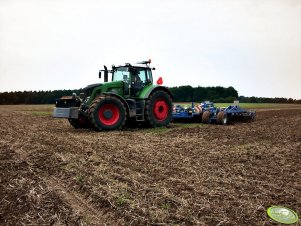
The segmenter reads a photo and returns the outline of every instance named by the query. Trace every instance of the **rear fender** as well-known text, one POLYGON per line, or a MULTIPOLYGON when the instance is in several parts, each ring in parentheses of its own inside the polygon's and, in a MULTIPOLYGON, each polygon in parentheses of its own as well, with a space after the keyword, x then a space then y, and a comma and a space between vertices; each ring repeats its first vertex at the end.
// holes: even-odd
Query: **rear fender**
POLYGON ((139 98, 144 99, 148 99, 150 95, 154 92, 158 90, 161 90, 167 92, 171 98, 171 100, 173 96, 171 92, 167 87, 156 85, 152 86, 151 86, 144 90, 140 93, 139 98))

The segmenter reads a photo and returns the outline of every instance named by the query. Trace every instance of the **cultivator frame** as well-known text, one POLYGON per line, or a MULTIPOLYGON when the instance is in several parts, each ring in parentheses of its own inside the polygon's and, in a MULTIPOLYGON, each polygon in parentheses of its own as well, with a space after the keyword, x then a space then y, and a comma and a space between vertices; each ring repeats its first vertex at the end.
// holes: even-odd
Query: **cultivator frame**
POLYGON ((231 105, 225 108, 221 108, 216 110, 215 114, 212 114, 212 117, 209 119, 213 122, 216 122, 217 124, 224 125, 228 124, 231 122, 240 121, 245 122, 249 122, 254 121, 256 116, 256 112, 254 111, 250 111, 242 108, 236 105, 231 105))
POLYGON ((175 120, 180 119, 178 120, 185 119, 194 119, 200 117, 202 109, 200 107, 196 106, 192 103, 191 107, 186 108, 181 106, 182 105, 177 105, 173 107, 173 112, 172 116, 173 120, 175 120))
POLYGON ((225 125, 231 122, 240 121, 249 122, 255 120, 256 112, 248 110, 242 108, 237 105, 231 105, 225 108, 219 108, 215 106, 213 102, 207 101, 195 106, 193 101, 191 107, 184 107, 180 105, 176 105, 173 109, 172 119, 175 121, 180 120, 185 121, 193 119, 197 119, 203 123, 208 124, 216 124, 225 125))

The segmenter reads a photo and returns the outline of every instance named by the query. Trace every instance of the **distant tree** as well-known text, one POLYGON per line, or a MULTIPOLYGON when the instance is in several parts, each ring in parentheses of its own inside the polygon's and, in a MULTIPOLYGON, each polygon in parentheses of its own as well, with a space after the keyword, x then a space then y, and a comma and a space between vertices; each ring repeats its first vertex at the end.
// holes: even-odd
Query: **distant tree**
POLYGON ((218 100, 218 102, 223 102, 231 100, 231 101, 238 98, 238 92, 232 87, 225 88, 220 86, 214 87, 202 87, 181 86, 177 87, 171 87, 170 89, 173 94, 173 100, 177 102, 189 102, 193 100, 194 101, 214 100, 218 100))
POLYGON ((250 96, 250 103, 258 103, 258 99, 256 97, 252 96, 251 98, 250 96))
POLYGON ((56 90, 54 91, 29 91, 19 92, 21 91, 13 92, 6 92, 0 93, 0 104, 54 104, 56 99, 62 96, 69 95, 70 95, 75 92, 76 94, 80 90, 56 90))

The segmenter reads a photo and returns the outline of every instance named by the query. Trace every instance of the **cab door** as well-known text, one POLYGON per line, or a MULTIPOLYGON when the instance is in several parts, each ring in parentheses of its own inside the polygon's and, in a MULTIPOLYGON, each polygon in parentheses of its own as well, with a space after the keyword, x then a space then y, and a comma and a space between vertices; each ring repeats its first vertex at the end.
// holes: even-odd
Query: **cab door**
POLYGON ((131 96, 135 96, 134 97, 138 96, 141 91, 145 86, 147 83, 148 85, 147 70, 146 68, 136 68, 132 71, 131 76, 131 96))

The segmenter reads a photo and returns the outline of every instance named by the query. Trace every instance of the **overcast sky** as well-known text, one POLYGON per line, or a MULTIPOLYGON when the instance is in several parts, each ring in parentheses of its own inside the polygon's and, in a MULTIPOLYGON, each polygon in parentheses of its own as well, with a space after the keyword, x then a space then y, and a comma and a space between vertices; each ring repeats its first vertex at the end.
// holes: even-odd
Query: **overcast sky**
POLYGON ((98 70, 103 68, 104 63, 108 66, 143 60, 152 59, 152 65, 158 69, 154 73, 155 79, 162 75, 165 86, 191 85, 196 86, 232 86, 239 91, 239 95, 271 97, 289 97, 301 99, 301 0, 160 0, 21 0, 0 0, 0 92, 7 91, 71 89, 80 88, 92 83, 101 82, 98 78, 98 70))

